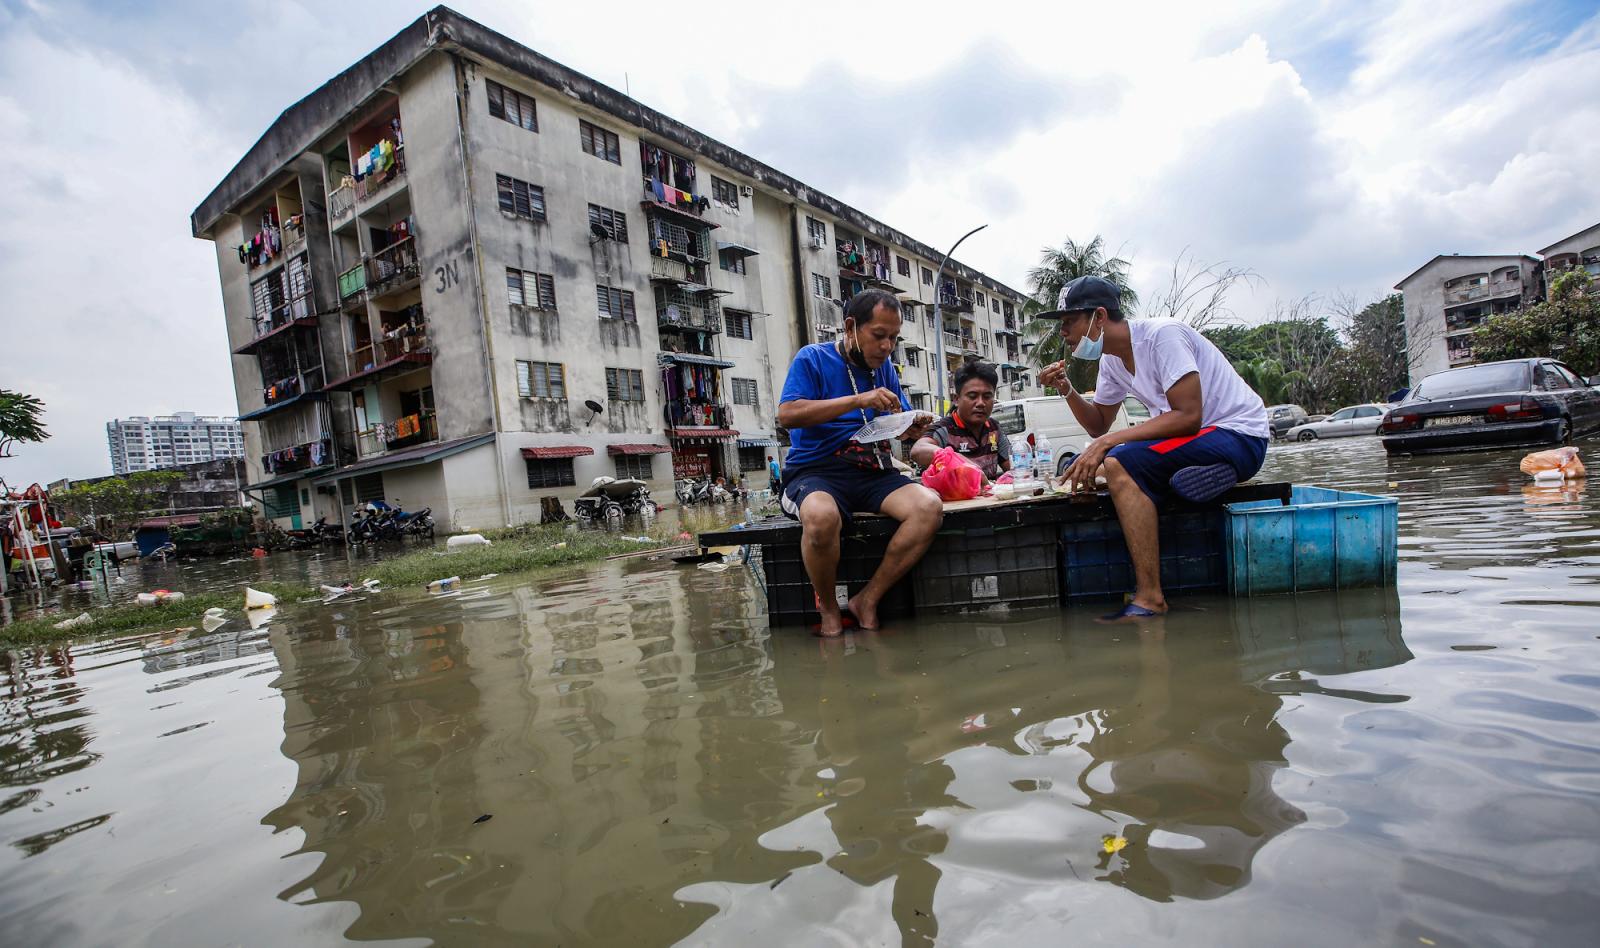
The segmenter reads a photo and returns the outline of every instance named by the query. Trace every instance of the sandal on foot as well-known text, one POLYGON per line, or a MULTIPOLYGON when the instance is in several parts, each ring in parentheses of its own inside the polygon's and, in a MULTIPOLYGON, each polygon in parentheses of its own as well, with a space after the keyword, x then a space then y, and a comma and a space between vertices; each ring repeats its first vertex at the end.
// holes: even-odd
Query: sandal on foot
POLYGON ((1237 472, 1230 463, 1184 467, 1173 475, 1170 482, 1174 492, 1186 500, 1197 503, 1205 503, 1215 499, 1237 485, 1239 481, 1237 472))

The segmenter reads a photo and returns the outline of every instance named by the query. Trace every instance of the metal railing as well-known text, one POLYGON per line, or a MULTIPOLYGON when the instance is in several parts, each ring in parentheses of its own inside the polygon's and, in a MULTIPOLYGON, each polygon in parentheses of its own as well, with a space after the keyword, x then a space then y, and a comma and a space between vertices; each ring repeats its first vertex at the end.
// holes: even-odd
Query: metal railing
POLYGON ((383 454, 387 452, 430 442, 438 439, 437 415, 433 412, 419 412, 399 418, 392 422, 381 422, 367 429, 356 433, 356 447, 358 456, 363 459, 383 454))
POLYGON ((264 405, 273 405, 299 396, 308 392, 319 391, 324 385, 324 374, 322 368, 311 369, 273 381, 262 389, 264 405))
POLYGON ((392 338, 377 341, 369 345, 357 348, 349 353, 349 363, 352 374, 363 372, 396 360, 409 353, 430 352, 428 337, 425 332, 406 335, 398 335, 392 338))
POLYGON ((649 225, 649 248, 652 255, 661 257, 663 248, 670 254, 676 254, 698 260, 705 260, 709 258, 708 242, 704 234, 692 230, 679 223, 652 216, 649 225))
POLYGON ((683 328, 709 332, 723 332, 721 308, 715 297, 699 294, 692 294, 677 287, 657 287, 655 292, 658 326, 666 328, 683 328))
POLYGON ((421 276, 415 237, 408 236, 371 255, 365 260, 366 270, 366 284, 370 293, 376 295, 421 276))
POLYGON ((365 291, 367 284, 367 271, 364 261, 340 274, 338 278, 339 293, 341 301, 350 299, 365 291))
POLYGON ((713 403, 696 403, 688 405, 674 405, 669 408, 669 417, 673 428, 688 427, 729 428, 730 410, 724 405, 713 403))
POLYGON ((406 172, 404 149, 401 145, 394 150, 394 163, 386 170, 369 175, 355 182, 355 200, 360 201, 369 200, 388 188, 391 184, 403 178, 406 172))
POLYGON ((327 208, 330 220, 336 224, 353 214, 356 201, 355 187, 353 180, 349 183, 342 184, 328 194, 327 208))
POLYGON ((327 439, 316 440, 265 454, 261 456, 262 468, 267 474, 280 474, 309 469, 322 463, 331 458, 331 441, 327 439))

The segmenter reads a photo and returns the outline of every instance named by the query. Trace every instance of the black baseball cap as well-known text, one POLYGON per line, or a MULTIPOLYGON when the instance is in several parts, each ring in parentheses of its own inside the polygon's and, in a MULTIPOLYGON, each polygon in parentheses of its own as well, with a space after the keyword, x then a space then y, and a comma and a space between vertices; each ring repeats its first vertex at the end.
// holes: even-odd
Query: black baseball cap
POLYGON ((1059 292, 1056 309, 1036 314, 1033 318, 1059 320, 1070 314, 1093 310, 1103 307, 1112 312, 1120 312, 1121 289, 1109 280, 1096 276, 1081 276, 1066 283, 1059 292))

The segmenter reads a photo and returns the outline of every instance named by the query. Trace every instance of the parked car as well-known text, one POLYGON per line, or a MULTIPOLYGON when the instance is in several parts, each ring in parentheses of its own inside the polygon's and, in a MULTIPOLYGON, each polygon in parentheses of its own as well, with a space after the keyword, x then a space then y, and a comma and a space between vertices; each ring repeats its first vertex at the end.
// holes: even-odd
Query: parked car
POLYGON ((1312 420, 1301 406, 1293 404, 1283 404, 1267 407, 1272 437, 1280 437, 1289 429, 1296 426, 1305 424, 1312 420))
POLYGON ((1310 441, 1325 438, 1375 434, 1385 414, 1386 406, 1374 403, 1344 407, 1319 421, 1311 421, 1289 428, 1283 435, 1289 440, 1310 441))
POLYGON ((1382 425, 1383 446, 1391 454, 1427 453, 1562 443, 1574 436, 1600 429, 1600 390, 1562 364, 1552 359, 1532 358, 1481 364, 1452 369, 1428 376, 1385 416, 1382 425))
MULTIPOLYGON (((1065 399, 1058 396, 1043 396, 1005 401, 996 405, 991 416, 1008 438, 1044 433, 1048 438, 1054 452, 1057 474, 1064 470, 1073 455, 1080 453, 1090 439, 1088 433, 1077 421, 1065 399)), ((1118 431, 1148 419, 1149 413, 1143 404, 1130 396, 1119 411, 1109 430, 1118 431)), ((1083 397, 1092 400, 1092 393, 1085 393, 1083 397)))

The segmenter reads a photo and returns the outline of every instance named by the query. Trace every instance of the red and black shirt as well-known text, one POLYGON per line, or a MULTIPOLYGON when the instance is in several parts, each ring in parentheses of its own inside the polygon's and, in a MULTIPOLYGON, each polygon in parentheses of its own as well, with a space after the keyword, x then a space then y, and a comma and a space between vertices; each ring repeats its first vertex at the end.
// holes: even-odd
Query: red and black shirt
POLYGON ((931 425, 926 435, 942 447, 947 446, 952 447, 964 457, 978 465, 991 480, 997 478, 1002 472, 1000 461, 1009 459, 1011 450, 1007 437, 992 418, 987 420, 981 429, 975 430, 964 425, 957 412, 953 411, 931 425))

